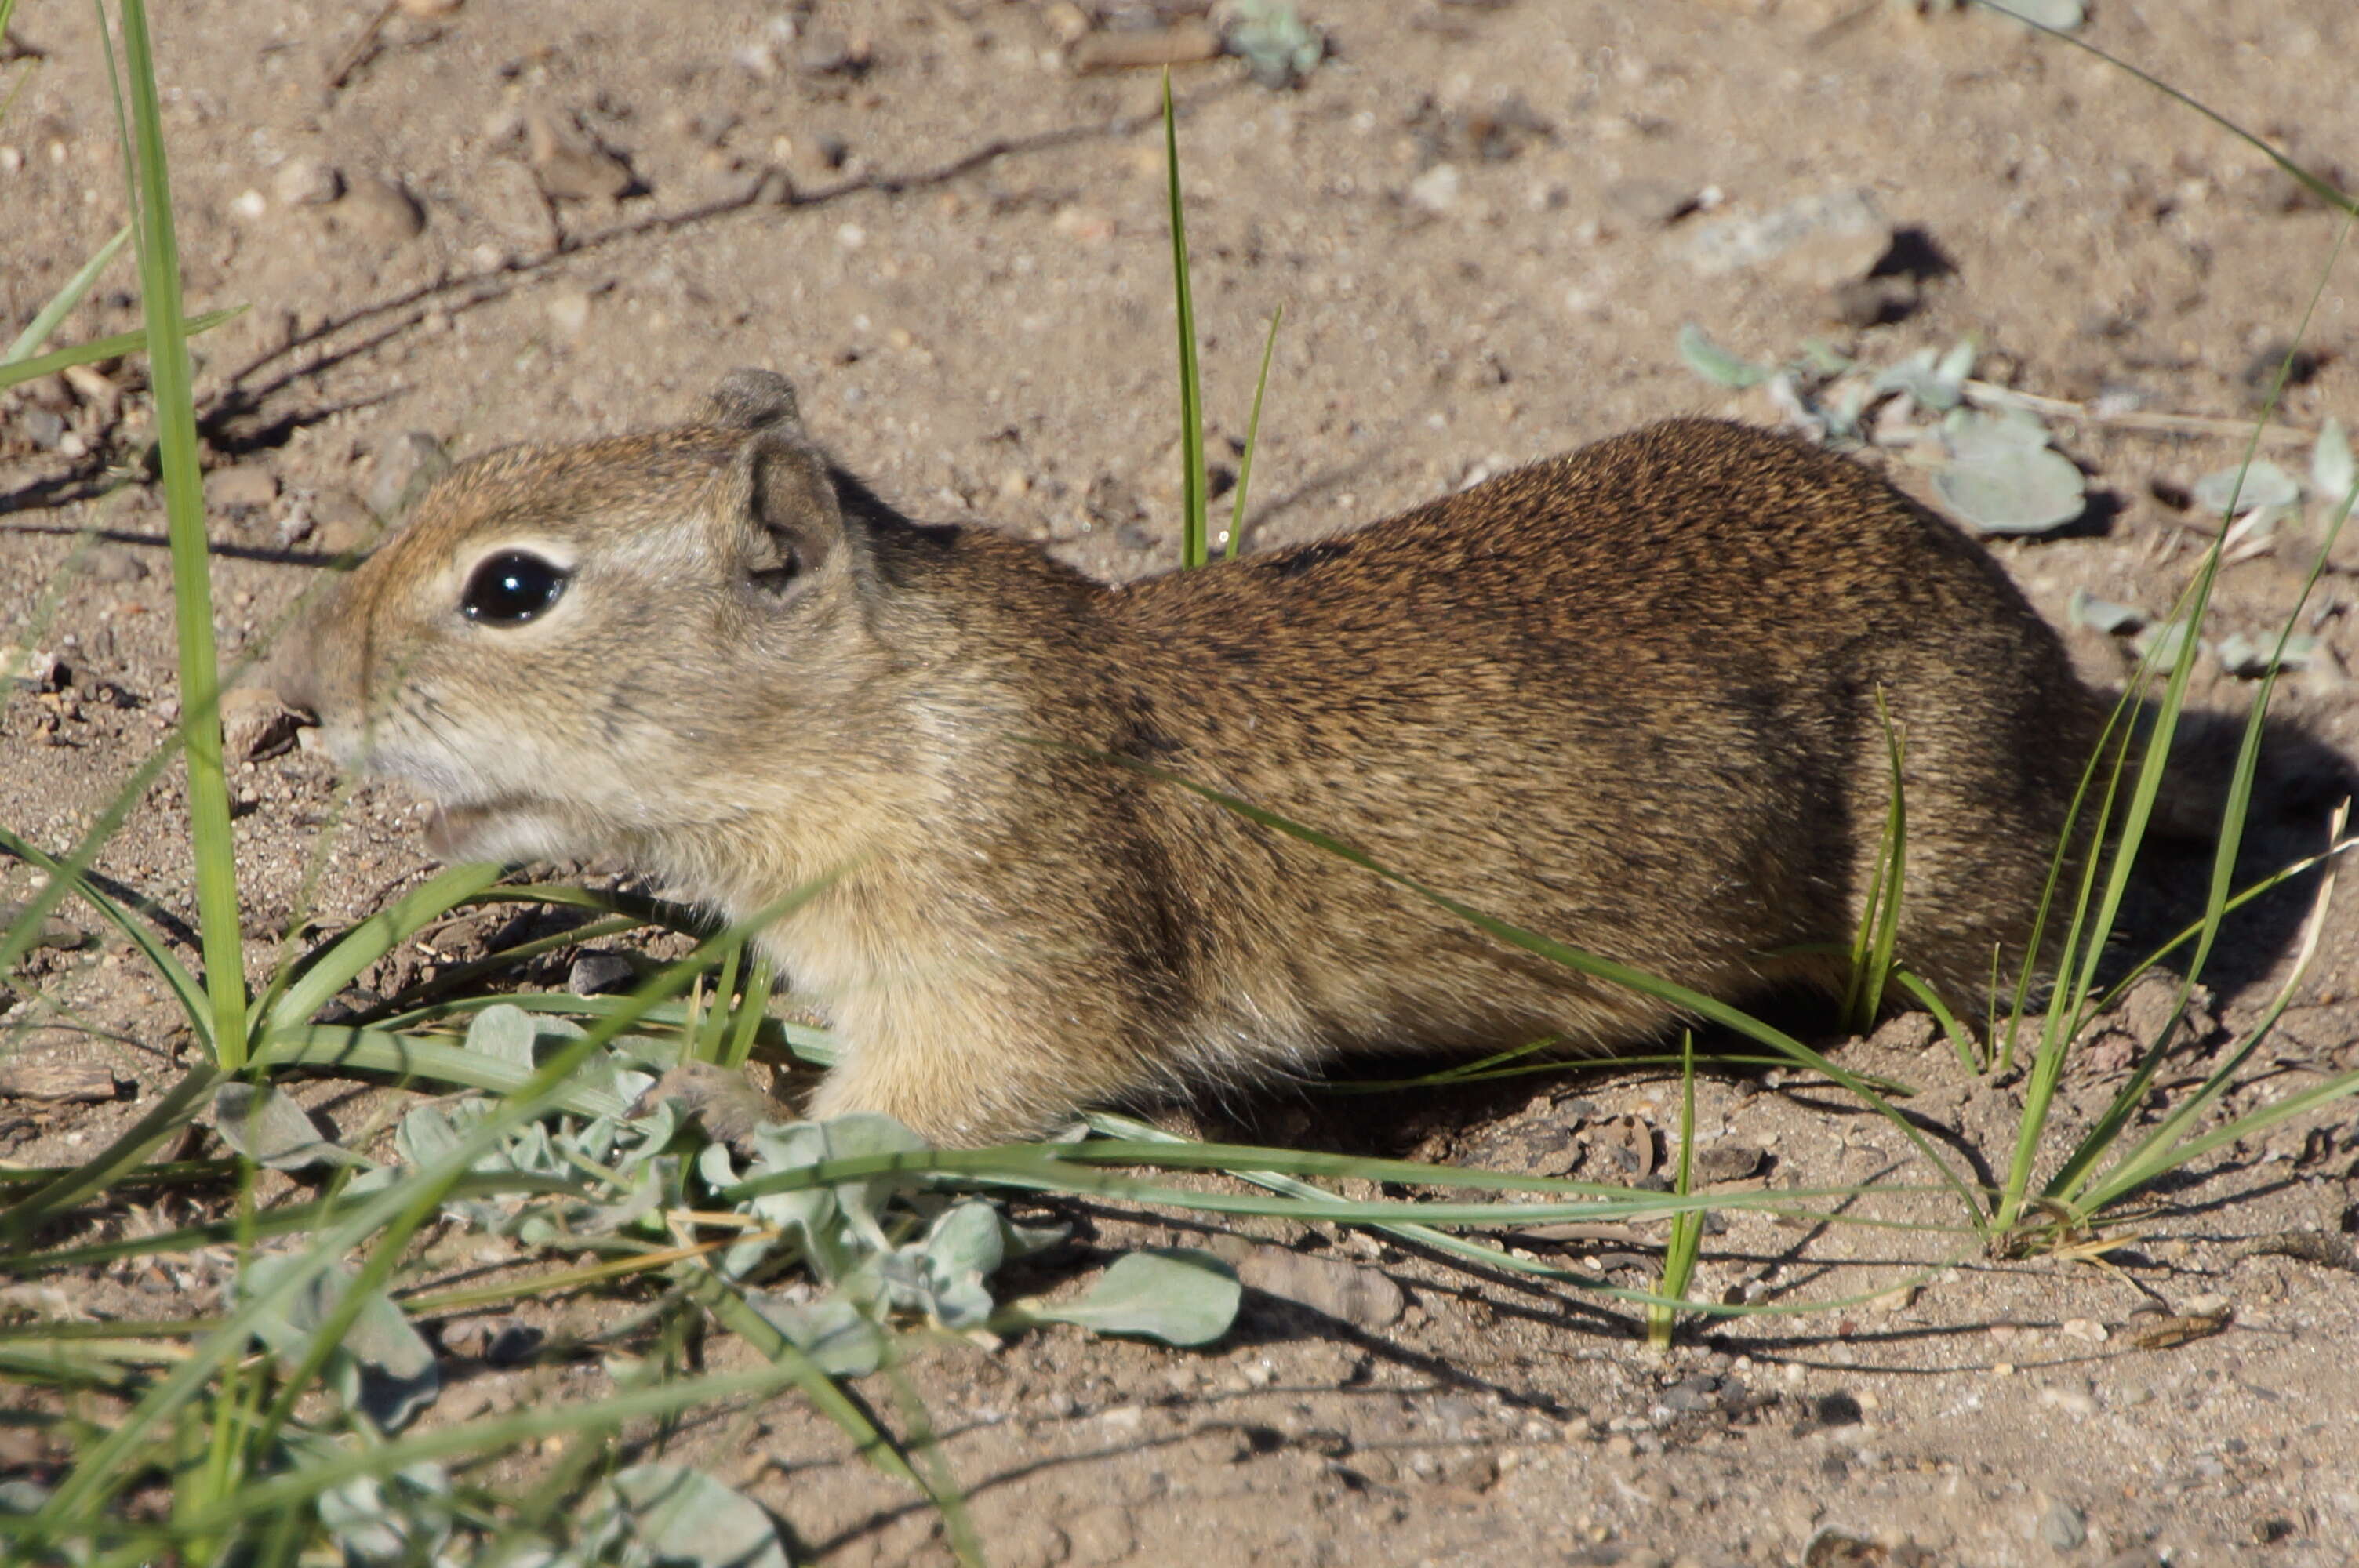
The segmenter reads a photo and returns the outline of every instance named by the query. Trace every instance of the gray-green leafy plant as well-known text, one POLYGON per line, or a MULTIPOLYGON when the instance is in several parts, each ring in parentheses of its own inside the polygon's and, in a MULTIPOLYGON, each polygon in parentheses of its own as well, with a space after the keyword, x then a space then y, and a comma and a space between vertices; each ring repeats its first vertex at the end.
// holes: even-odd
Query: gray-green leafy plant
POLYGON ((1316 68, 1326 52, 1326 39, 1319 28, 1304 20, 1290 0, 1234 0, 1223 41, 1227 51, 1245 60, 1255 80, 1266 88, 1279 89, 1296 84, 1316 68))
POLYGON ((1983 535, 2042 535, 2075 522, 2086 509, 2086 482, 2076 465, 2051 447, 2052 436, 2038 412, 2000 388, 1971 378, 1979 350, 1970 337, 1943 349, 1924 346, 1877 372, 1815 340, 1782 364, 1757 363, 1723 349, 1691 323, 1680 328, 1676 345, 1684 362, 1701 378, 1732 390, 1766 385, 1789 422, 1836 449, 1873 444, 1902 449, 1908 460, 1931 468, 1936 490, 1957 520, 1983 535))

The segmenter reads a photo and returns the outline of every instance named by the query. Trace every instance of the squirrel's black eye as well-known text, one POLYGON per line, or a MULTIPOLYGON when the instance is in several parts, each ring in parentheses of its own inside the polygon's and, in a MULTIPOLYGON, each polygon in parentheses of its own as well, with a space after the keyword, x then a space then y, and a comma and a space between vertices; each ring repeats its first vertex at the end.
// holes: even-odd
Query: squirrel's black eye
POLYGON ((496 553, 480 563, 467 582, 462 600, 462 611, 469 621, 501 626, 515 626, 529 622, 553 606, 561 595, 571 574, 544 557, 528 552, 512 550, 496 553))

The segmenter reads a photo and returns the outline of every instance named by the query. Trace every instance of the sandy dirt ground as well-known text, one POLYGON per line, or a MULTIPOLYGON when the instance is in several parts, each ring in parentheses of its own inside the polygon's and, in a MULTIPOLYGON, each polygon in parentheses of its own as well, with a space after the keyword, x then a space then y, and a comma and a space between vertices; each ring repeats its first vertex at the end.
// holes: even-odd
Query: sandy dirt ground
MULTIPOLYGON (((393 504, 421 431, 462 457, 515 440, 609 434, 679 417, 732 366, 787 373, 816 435, 909 514, 1009 529, 1110 578, 1174 563, 1180 456, 1157 76, 1075 69, 1155 8, 923 0, 647 7, 607 0, 399 11, 360 49, 374 4, 160 6, 158 51, 190 308, 250 308, 197 344, 223 644, 241 655, 393 504)), ((2335 246, 2338 221, 2226 132, 2098 60, 2000 22, 1849 1, 1321 0, 1331 57, 1283 91, 1223 59, 1176 72, 1214 462, 1234 468, 1266 317, 1283 305, 1245 545, 1314 537, 1654 416, 1701 411, 1775 422, 1772 398, 1706 384, 1674 349, 1683 323, 1765 362, 1820 337, 1877 365, 1974 336, 1983 378, 2070 406, 2049 423, 2099 501, 2067 534, 1995 548, 2060 625, 2073 592, 2163 611, 2215 525, 2188 492, 2226 463, 2335 246), (1866 218, 1729 261, 1723 225, 1834 209, 1866 218)), ((1173 1239, 1223 1249, 1255 1287, 1237 1333, 1205 1353, 1039 1333, 998 1350, 929 1350, 917 1371, 995 1563, 2343 1563, 2359 1559, 2359 1294, 2346 1267, 2359 1133, 2345 1108, 2218 1151, 2157 1194, 2111 1259, 1995 1262, 1965 1237, 1894 1130, 1838 1096, 1728 1073, 1701 1085, 1698 1125, 1738 1184, 1892 1184, 1856 1206, 1921 1228, 1806 1227, 1732 1214, 1708 1242, 1700 1294, 1854 1306, 1733 1321, 1660 1357, 1597 1298, 1476 1271, 1369 1237, 1073 1208, 1086 1249, 1173 1239), (2225 1324, 2180 1344, 2156 1313, 2225 1324)), ((120 474, 149 417, 136 362, 0 394, 0 639, 55 656, 56 676, 0 692, 0 823, 59 849, 93 820, 177 713, 159 496, 120 474)), ((2083 33, 2321 168, 2359 174, 2359 15, 2340 0, 2105 0, 2083 33)), ((24 0, 0 80, 30 79, 0 124, 0 319, 11 335, 125 218, 111 107, 86 8, 24 0)), ((1676 1082, 1634 1070, 1528 1081, 1495 1094, 1273 1105, 1256 1136, 1611 1180, 1642 1174, 1675 1119, 1676 1082)), ((299 905, 321 926, 367 913, 427 869, 412 804, 370 787, 324 846, 335 776, 301 748, 235 767, 248 935, 260 965, 299 905)), ((104 940, 36 954, 8 1048, 107 1065, 125 1087, 114 1104, 0 1100, 0 1158, 57 1163, 97 1146, 172 1077, 172 1004, 125 946, 104 940)), ((939 1520, 796 1402, 696 1426, 679 1447, 772 1508, 821 1563, 946 1563, 939 1520)), ((2248 866, 2319 844, 2329 775, 2359 751, 2352 577, 2319 586, 2248 866)), ((2359 920, 2345 906, 2230 1108, 2246 1110, 2359 1063, 2359 920)), ((1912 1108, 1984 1173, 2003 1165, 2020 1085, 1973 1081, 1905 1020, 1845 1059, 1919 1085, 1912 1108)), ((2159 1081, 2183 1094, 2283 981, 2305 892, 2240 925, 2212 971, 2209 1021, 2159 1081)), ((2350 266, 2330 278, 2267 453, 2299 473, 2325 418, 2359 422, 2350 266)), ((168 771, 134 808, 99 868, 189 927, 183 792, 168 771)), ((483 1325, 449 1324, 444 1422, 604 1388, 596 1361, 514 1369, 469 1356, 483 1325)), ((2312 535, 2294 521, 2222 575, 2218 633, 2271 632, 2295 602, 2312 535)), ((196 1265, 62 1281, 84 1312, 137 1317, 208 1310, 221 1279, 196 1265)), ((1525 1251, 1643 1285, 1661 1236, 1509 1238, 1525 1251)), ((2125 1074, 2129 1035, 2102 1035, 2069 1077, 2060 1135, 2084 1127, 2125 1074)), ((127 262, 66 323, 64 342, 136 324, 127 262)), ((2239 712, 2252 687, 2205 659, 2192 700, 2239 712)), ((2120 683, 2120 639, 2071 630, 2092 679, 2120 683)), ((489 927, 453 927, 411 966, 463 956, 489 927)), ((2156 879, 2158 909, 2201 871, 2194 859, 2156 879)))

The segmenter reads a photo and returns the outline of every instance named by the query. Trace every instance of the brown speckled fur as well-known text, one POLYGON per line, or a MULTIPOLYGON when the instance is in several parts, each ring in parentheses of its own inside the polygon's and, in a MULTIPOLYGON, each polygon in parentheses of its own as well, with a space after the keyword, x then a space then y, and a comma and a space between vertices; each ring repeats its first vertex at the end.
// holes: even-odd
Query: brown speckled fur
POLYGON ((1781 980, 1832 985, 1837 967, 1773 950, 1848 938, 1872 872, 1890 780, 1876 691, 1907 737, 1908 881, 1901 956, 1962 1003, 1985 989, 1995 946, 2019 953, 2073 784, 2102 719, 2054 638, 1985 553, 1863 467, 1772 433, 1693 419, 1614 438, 1333 539, 1110 589, 986 529, 925 527, 898 519, 806 442, 783 381, 741 372, 717 394, 711 423, 650 436, 496 453, 459 469, 316 617, 295 666, 340 755, 415 782, 444 804, 443 845, 477 858, 618 853, 741 918, 823 872, 842 877, 766 937, 787 974, 826 1004, 848 1050, 812 1109, 889 1111, 933 1139, 962 1143, 1042 1130, 1082 1105, 1270 1079, 1358 1048, 1494 1049, 1551 1034, 1583 1051, 1648 1042, 1676 1021, 1664 1006, 1512 951, 1346 863, 1243 822, 1194 795, 1071 750, 1124 754, 1336 834, 1386 864, 1501 918, 1734 1000, 1781 980), (506 630, 467 622, 456 609, 470 569, 495 547, 559 556, 575 577, 548 614, 506 630))

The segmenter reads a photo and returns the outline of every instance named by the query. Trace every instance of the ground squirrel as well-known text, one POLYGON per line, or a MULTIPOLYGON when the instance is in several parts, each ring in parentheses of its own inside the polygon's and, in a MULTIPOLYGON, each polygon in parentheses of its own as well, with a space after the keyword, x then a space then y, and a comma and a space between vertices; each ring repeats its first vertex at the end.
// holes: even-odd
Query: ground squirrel
POLYGON ((1113 758, 1215 788, 1344 839, 1377 861, 1502 919, 1733 1000, 1780 985, 1839 986, 1843 962, 1790 949, 1848 941, 1874 876, 1891 781, 1882 706, 1906 739, 1907 883, 1899 955, 1961 1005, 1980 999, 1997 952, 2018 958, 2104 709, 2073 676, 2060 644, 1984 550, 1862 465, 1782 435, 1697 418, 1663 423, 1505 474, 1353 533, 1110 588, 991 529, 907 521, 811 444, 782 378, 737 372, 690 427, 580 445, 506 449, 459 467, 315 614, 287 667, 342 759, 416 784, 440 804, 435 847, 448 857, 520 860, 614 853, 740 919, 825 874, 836 879, 763 938, 787 976, 826 1008, 845 1051, 809 1108, 886 1111, 937 1141, 967 1143, 1043 1131, 1082 1107, 1255 1084, 1368 1048, 1489 1051, 1546 1037, 1589 1053, 1660 1038, 1672 1010, 1509 948, 1395 886, 1113 758))

